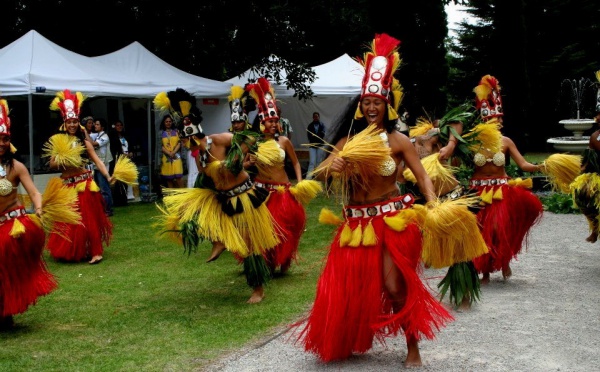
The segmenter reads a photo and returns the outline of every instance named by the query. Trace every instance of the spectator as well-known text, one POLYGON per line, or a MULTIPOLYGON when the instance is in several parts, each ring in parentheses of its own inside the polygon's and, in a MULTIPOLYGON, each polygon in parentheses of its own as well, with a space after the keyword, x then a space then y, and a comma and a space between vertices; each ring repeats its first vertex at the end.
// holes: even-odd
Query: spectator
MULTIPOLYGON (((113 160, 113 156, 110 149, 110 137, 106 131, 107 123, 105 119, 101 118, 95 120, 94 128, 95 130, 95 136, 92 137, 92 144, 97 155, 110 173, 110 164, 113 160)), ((113 216, 113 204, 111 187, 106 178, 99 173, 97 167, 95 167, 94 178, 100 189, 104 202, 104 210, 107 216, 113 216)))
POLYGON ((318 112, 314 112, 312 122, 308 124, 307 135, 310 144, 309 151, 309 163, 306 175, 306 179, 310 180, 313 177, 312 172, 318 165, 322 161, 324 153, 323 148, 326 129, 325 124, 320 121, 320 115, 318 112))

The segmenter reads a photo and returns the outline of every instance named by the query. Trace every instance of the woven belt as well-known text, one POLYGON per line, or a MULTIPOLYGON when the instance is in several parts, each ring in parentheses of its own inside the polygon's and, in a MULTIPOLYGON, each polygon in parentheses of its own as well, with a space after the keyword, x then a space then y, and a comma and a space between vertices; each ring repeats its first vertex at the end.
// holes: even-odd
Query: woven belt
POLYGON ((91 172, 87 172, 80 175, 75 176, 67 178, 62 178, 63 184, 70 184, 79 182, 93 177, 93 173, 91 172))
POLYGON ((503 185, 508 183, 508 178, 494 178, 492 179, 476 179, 470 180, 470 185, 473 186, 486 186, 503 185))
POLYGON ((255 182, 255 186, 269 190, 275 190, 279 187, 281 186, 286 187, 290 185, 291 184, 286 184, 276 183, 278 184, 269 183, 255 182))
POLYGON ((233 197, 237 195, 241 194, 247 191, 248 190, 252 189, 253 185, 253 183, 249 177, 245 182, 237 186, 232 189, 225 191, 220 191, 220 194, 224 195, 228 197, 233 197))
POLYGON ((0 216, 0 223, 4 223, 4 222, 18 217, 23 216, 27 213, 26 212, 25 208, 20 207, 20 208, 12 210, 1 215, 0 216))
POLYGON ((410 207, 414 203, 414 199, 411 194, 407 194, 399 198, 384 203, 371 205, 362 207, 345 207, 345 214, 347 218, 354 218, 371 217, 380 216, 392 212, 401 210, 410 207))

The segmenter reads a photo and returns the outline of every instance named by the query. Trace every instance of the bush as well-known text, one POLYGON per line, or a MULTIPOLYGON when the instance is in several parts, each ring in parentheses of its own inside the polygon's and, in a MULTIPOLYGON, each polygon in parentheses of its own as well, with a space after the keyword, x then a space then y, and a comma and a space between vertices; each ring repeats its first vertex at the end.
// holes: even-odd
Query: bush
POLYGON ((545 210, 555 213, 560 214, 576 214, 580 213, 579 209, 575 206, 570 194, 560 193, 552 193, 546 196, 540 196, 540 199, 543 205, 545 210))

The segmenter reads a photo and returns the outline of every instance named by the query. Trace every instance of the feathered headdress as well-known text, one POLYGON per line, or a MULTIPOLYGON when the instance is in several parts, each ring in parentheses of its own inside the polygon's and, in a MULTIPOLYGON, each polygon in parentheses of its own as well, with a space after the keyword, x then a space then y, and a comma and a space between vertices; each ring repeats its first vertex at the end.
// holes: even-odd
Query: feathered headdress
MULTIPOLYGON (((245 111, 246 100, 247 96, 244 88, 240 86, 231 86, 231 93, 228 97, 229 104, 231 113, 231 122, 245 121, 247 127, 248 123, 248 117, 245 111)), ((230 131, 234 131, 232 127, 230 127, 230 131)))
MULTIPOLYGON (((365 67, 365 74, 362 81, 361 96, 360 101, 365 97, 377 97, 385 100, 388 104, 388 119, 393 120, 398 118, 397 111, 400 105, 404 93, 399 81, 393 76, 402 63, 398 49, 400 41, 387 34, 376 34, 371 44, 369 51, 365 52, 364 57, 355 59, 365 67)), ((355 120, 364 117, 358 106, 355 115, 355 120)))
POLYGON ((478 86, 476 86, 473 90, 476 95, 476 106, 480 111, 480 115, 483 120, 487 120, 491 118, 504 116, 503 112, 501 94, 501 88, 497 79, 490 75, 486 75, 481 78, 478 86))
MULTIPOLYGON (((4 135, 11 136, 11 124, 10 117, 8 116, 10 112, 7 101, 4 99, 0 99, 0 135, 4 135)), ((10 150, 13 154, 17 151, 11 142, 10 146, 10 150)))
POLYGON ((9 110, 7 101, 4 99, 0 99, 0 134, 2 134, 10 136, 11 122, 9 116, 9 110))
POLYGON ((179 87, 175 91, 163 92, 158 93, 154 98, 153 103, 155 110, 170 114, 178 125, 182 124, 183 126, 181 131, 183 136, 198 135, 203 138, 204 134, 200 124, 202 120, 201 111, 197 108, 195 99, 189 92, 179 87), (190 119, 189 121, 183 121, 186 117, 190 119))
POLYGON ((50 105, 50 109, 54 111, 60 111, 63 119, 63 123, 60 128, 61 132, 66 130, 64 123, 65 122, 70 119, 79 119, 81 107, 83 102, 86 98, 81 92, 76 92, 74 95, 70 90, 66 89, 63 91, 57 92, 56 96, 53 100, 50 105))
POLYGON ((279 118, 274 90, 268 80, 263 77, 259 77, 256 84, 248 84, 245 89, 249 92, 250 96, 256 101, 258 109, 258 115, 261 123, 269 119, 274 119, 278 120, 279 118))

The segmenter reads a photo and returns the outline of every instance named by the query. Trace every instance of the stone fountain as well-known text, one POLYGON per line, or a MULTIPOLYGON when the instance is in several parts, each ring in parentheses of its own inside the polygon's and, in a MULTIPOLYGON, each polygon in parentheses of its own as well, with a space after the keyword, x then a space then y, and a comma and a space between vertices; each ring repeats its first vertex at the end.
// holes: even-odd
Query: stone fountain
POLYGON ((593 88, 594 84, 588 79, 582 78, 578 80, 574 79, 570 80, 566 78, 563 82, 562 89, 566 86, 570 87, 569 93, 575 106, 576 114, 576 118, 570 119, 560 120, 559 124, 563 125, 567 130, 573 132, 573 136, 558 137, 550 138, 546 142, 552 144, 555 149, 562 152, 581 153, 588 147, 590 137, 582 134, 587 130, 591 129, 595 123, 595 119, 580 118, 581 107, 584 95, 587 90, 593 88))

